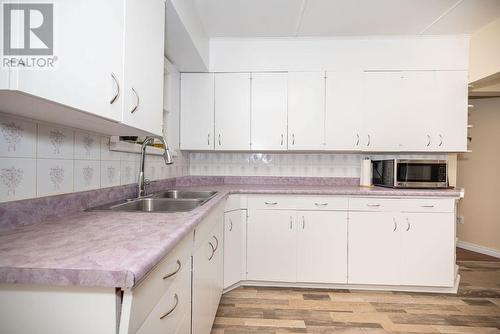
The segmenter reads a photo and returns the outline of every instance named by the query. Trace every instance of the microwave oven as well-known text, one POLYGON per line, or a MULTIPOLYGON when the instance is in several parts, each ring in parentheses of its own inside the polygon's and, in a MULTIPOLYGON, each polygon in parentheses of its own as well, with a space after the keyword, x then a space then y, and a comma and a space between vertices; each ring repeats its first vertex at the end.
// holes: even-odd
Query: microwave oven
POLYGON ((448 188, 448 168, 447 161, 443 160, 427 160, 405 159, 388 159, 386 160, 376 160, 372 161, 372 181, 373 185, 394 188, 425 188, 429 189, 440 188, 448 188))

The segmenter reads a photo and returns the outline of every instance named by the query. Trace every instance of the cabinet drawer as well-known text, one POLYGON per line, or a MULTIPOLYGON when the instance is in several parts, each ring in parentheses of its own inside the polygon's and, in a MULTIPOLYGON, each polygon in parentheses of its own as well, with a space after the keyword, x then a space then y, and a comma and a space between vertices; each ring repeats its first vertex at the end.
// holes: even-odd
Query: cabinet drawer
POLYGON ((182 242, 178 245, 156 266, 138 286, 134 288, 132 292, 133 296, 129 328, 134 333, 158 302, 161 296, 177 282, 182 279, 181 277, 185 271, 190 271, 191 252, 193 245, 193 233, 189 233, 182 242))
POLYGON ((301 196, 295 198, 296 204, 296 208, 299 210, 329 211, 336 210, 334 211, 341 210, 343 211, 348 209, 348 197, 320 196, 301 196))
POLYGON ((431 212, 442 213, 453 213, 455 209, 455 200, 451 199, 429 199, 420 198, 416 199, 407 199, 401 200, 401 212, 426 212, 433 213, 431 212))
POLYGON ((449 213, 454 212, 455 208, 454 199, 418 198, 390 199, 385 198, 349 198, 349 211, 367 211, 390 212, 430 212, 428 213, 436 212, 449 213))
POLYGON ((378 198, 373 197, 371 198, 349 198, 349 211, 367 211, 390 212, 397 212, 401 210, 400 200, 396 199, 378 198))
MULTIPOLYGON (((186 327, 185 321, 189 321, 190 303, 191 296, 190 295, 190 268, 184 267, 179 273, 180 275, 169 288, 161 297, 159 301, 137 331, 137 334, 164 333, 166 334, 173 333, 177 333, 177 329, 182 326, 186 327)), ((131 332, 134 333, 134 331, 131 327, 131 332)))
POLYGON ((261 195, 257 196, 248 196, 248 209, 289 209, 293 210, 297 208, 296 196, 288 195, 261 195))

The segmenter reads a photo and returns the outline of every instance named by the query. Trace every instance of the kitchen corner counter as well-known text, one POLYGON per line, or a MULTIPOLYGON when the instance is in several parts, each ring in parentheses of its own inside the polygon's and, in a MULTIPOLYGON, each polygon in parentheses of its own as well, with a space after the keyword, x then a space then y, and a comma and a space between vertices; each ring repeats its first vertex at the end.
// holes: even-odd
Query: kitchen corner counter
POLYGON ((0 283, 10 283, 102 287, 131 288, 139 281, 217 206, 222 203, 229 194, 285 194, 318 195, 373 196, 400 197, 434 197, 459 198, 463 197, 463 191, 459 189, 431 190, 402 190, 382 188, 363 188, 355 186, 331 186, 317 185, 313 186, 291 185, 262 185, 240 184, 211 185, 192 184, 177 186, 177 188, 204 189, 217 190, 218 194, 202 206, 188 213, 141 213, 119 212, 83 212, 49 220, 36 224, 16 228, 8 231, 0 232, 0 283))

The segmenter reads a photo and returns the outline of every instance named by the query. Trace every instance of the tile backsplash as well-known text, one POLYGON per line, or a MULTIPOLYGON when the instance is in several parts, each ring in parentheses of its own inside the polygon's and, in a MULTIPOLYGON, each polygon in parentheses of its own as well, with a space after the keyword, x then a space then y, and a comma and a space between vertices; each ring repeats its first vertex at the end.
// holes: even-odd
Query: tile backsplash
POLYGON ((338 153, 205 153, 189 153, 189 175, 244 176, 288 176, 311 177, 360 177, 361 158, 368 157, 372 159, 403 158, 434 159, 447 159, 446 154, 407 154, 403 155, 385 154, 370 154, 352 153, 348 154, 338 153))
MULTIPOLYGON (((128 184, 136 182, 139 166, 139 154, 118 152, 109 150, 109 137, 76 129, 18 118, 0 113, 0 202, 75 192, 128 184)), ((155 180, 187 175, 189 171, 187 154, 180 154, 175 158, 175 164, 169 166, 165 165, 161 156, 148 155, 146 163, 146 178, 155 180)))
POLYGON ((216 175, 239 176, 286 176, 319 177, 359 177, 361 154, 341 154, 335 153, 313 154, 281 153, 189 153, 190 167, 190 175, 216 175))

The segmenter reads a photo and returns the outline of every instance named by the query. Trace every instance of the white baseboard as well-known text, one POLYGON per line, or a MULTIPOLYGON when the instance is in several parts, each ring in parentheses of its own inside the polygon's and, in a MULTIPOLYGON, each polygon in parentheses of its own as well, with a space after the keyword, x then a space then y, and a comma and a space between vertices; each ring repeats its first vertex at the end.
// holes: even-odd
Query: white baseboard
POLYGON ((498 258, 500 258, 500 251, 495 249, 485 247, 475 244, 463 241, 457 241, 457 247, 472 251, 483 254, 498 258))
POLYGON ((302 288, 309 289, 307 288, 320 289, 336 289, 359 290, 386 291, 414 292, 433 293, 438 293, 457 294, 461 276, 457 274, 454 281, 453 286, 444 287, 432 286, 414 286, 392 285, 357 284, 352 284, 344 283, 346 284, 304 283, 279 282, 261 281, 256 281, 244 280, 236 283, 224 289, 224 293, 229 292, 241 286, 270 287, 297 288, 302 288))

